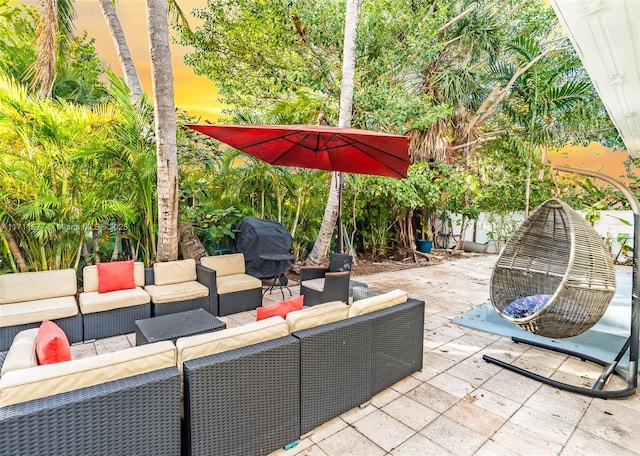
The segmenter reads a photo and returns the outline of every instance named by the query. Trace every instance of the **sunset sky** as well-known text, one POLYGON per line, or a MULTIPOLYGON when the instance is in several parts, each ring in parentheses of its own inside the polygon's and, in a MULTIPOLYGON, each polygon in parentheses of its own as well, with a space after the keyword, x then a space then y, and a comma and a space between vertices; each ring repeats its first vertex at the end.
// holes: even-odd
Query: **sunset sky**
MULTIPOLYGON (((205 77, 194 75, 192 70, 183 63, 185 49, 173 43, 171 47, 172 55, 176 105, 187 110, 190 114, 202 116, 202 122, 218 120, 222 108, 218 100, 215 84, 205 77)), ((117 11, 128 41, 144 90, 151 95, 151 82, 145 0, 122 0, 117 3, 117 11)), ((626 152, 614 152, 595 143, 588 147, 567 147, 548 155, 553 164, 583 168, 604 173, 617 179, 625 172, 622 165, 627 156, 626 152)), ((76 0, 75 5, 77 13, 76 28, 77 33, 87 30, 90 37, 95 38, 98 55, 105 62, 118 74, 122 74, 117 59, 114 46, 96 0, 76 0)), ((206 0, 181 0, 180 5, 194 29, 198 24, 191 14, 192 9, 206 7, 206 0)), ((31 5, 36 2, 28 1, 31 5)))
MULTIPOLYGON (((184 48, 178 45, 171 44, 176 105, 187 110, 190 114, 202 116, 202 120, 214 121, 219 117, 222 107, 217 101, 217 94, 215 84, 205 77, 194 75, 193 71, 183 63, 184 48)), ((144 89, 150 95, 152 91, 145 0, 122 0, 117 3, 116 10, 123 27, 131 53, 144 89)), ((75 5, 77 14, 76 27, 77 34, 81 34, 83 30, 87 30, 89 37, 95 38, 95 43, 99 58, 108 64, 117 74, 122 75, 114 45, 96 0, 76 0, 75 5)), ((197 25, 191 14, 193 8, 204 8, 207 0, 181 0, 179 4, 189 19, 192 28, 197 25)))

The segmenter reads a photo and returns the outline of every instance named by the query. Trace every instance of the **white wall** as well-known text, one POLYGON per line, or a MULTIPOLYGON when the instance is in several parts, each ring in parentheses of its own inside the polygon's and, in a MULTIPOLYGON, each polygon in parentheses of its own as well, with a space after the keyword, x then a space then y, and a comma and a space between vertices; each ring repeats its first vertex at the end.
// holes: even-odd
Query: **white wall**
MULTIPOLYGON (((507 238, 524 219, 524 212, 508 213, 503 217, 499 217, 494 214, 482 213, 477 221, 475 241, 481 243, 489 242, 487 253, 497 253, 502 246, 492 239, 507 238)), ((622 246, 616 239, 619 233, 625 233, 629 236, 627 246, 633 246, 633 211, 601 211, 599 220, 595 222, 594 228, 606 242, 610 242, 612 254, 615 258, 622 246), (629 222, 626 225, 621 219, 629 222)), ((460 235, 460 215, 451 215, 454 233, 460 235)), ((473 221, 466 228, 465 240, 473 241, 473 221)), ((619 261, 623 262, 626 258, 620 254, 619 261)))

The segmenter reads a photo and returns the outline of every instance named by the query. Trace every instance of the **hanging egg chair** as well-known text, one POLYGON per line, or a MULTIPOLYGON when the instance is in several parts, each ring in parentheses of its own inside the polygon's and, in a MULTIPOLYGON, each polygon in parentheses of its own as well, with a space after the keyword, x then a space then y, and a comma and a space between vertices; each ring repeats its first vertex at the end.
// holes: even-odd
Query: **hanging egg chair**
POLYGON ((496 312, 503 318, 532 333, 550 338, 565 338, 575 336, 589 329, 601 319, 614 295, 616 287, 615 271, 610 251, 596 231, 588 224, 582 216, 561 200, 550 199, 538 206, 518 228, 505 245, 494 268, 490 283, 490 299, 496 312))

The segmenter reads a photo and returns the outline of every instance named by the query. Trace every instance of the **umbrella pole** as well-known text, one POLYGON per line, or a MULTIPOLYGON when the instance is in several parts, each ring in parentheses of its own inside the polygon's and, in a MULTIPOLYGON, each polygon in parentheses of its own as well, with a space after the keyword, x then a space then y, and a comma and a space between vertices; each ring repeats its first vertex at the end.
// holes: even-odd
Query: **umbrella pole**
POLYGON ((343 253, 344 241, 343 237, 342 214, 342 199, 343 177, 343 172, 337 172, 338 176, 337 182, 338 188, 338 214, 337 218, 338 232, 338 245, 339 253, 343 253))

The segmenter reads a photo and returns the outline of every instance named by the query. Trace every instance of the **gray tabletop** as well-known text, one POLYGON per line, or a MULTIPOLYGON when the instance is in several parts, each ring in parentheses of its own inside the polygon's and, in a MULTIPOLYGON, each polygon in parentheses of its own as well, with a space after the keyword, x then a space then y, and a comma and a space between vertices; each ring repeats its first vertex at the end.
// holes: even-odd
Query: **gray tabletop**
POLYGON ((227 328, 225 323, 203 309, 197 309, 188 311, 176 313, 145 319, 135 321, 136 331, 136 345, 140 345, 165 340, 171 340, 175 342, 176 338, 216 331, 227 328))

